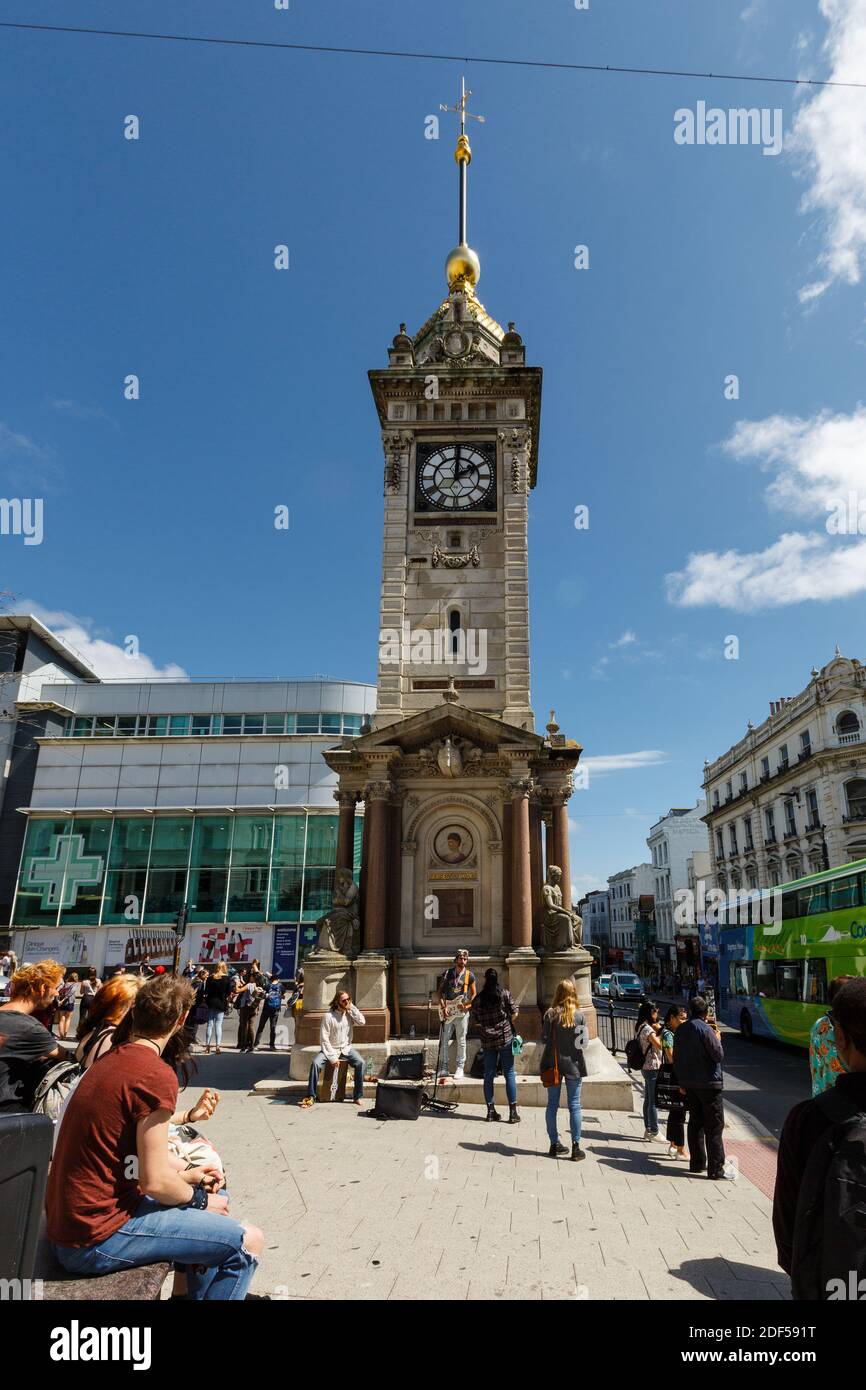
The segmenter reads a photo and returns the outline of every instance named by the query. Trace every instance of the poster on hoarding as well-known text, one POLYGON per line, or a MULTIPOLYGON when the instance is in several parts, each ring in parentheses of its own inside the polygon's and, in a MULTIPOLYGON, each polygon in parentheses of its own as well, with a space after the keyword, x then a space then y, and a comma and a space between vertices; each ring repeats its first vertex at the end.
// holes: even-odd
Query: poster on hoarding
POLYGON ((251 927, 233 927, 229 925, 217 925, 197 931, 194 927, 190 929, 188 938, 190 958, 204 964, 216 964, 223 960, 229 967, 233 964, 247 964, 260 957, 261 928, 251 927))
POLYGON ((26 931, 20 959, 20 964, 33 964, 46 959, 56 960, 66 968, 80 972, 83 968, 86 972, 95 962, 95 932, 89 933, 82 930, 65 931, 61 929, 48 932, 26 931))
POLYGON ((277 974, 284 980, 295 978, 298 960, 298 925, 276 924, 274 928, 274 939, 272 973, 277 974))
POLYGON ((176 936, 173 928, 162 926, 128 928, 112 927, 108 929, 105 958, 105 969, 121 964, 129 970, 135 970, 143 960, 145 955, 149 955, 151 968, 162 964, 167 970, 173 966, 176 936))

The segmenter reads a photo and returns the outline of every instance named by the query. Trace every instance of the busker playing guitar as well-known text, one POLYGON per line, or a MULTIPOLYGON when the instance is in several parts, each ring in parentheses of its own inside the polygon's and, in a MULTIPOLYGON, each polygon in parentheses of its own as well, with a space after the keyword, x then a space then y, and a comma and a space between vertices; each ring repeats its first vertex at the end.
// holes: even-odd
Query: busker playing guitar
POLYGON ((469 1011, 476 994, 475 976, 468 967, 468 950, 460 949, 456 954, 452 965, 445 973, 438 989, 439 1015, 441 1021, 440 1050, 443 1083, 448 1077, 448 1055, 452 1033, 456 1038, 456 1065, 454 1080, 463 1079, 466 1058, 469 1011))

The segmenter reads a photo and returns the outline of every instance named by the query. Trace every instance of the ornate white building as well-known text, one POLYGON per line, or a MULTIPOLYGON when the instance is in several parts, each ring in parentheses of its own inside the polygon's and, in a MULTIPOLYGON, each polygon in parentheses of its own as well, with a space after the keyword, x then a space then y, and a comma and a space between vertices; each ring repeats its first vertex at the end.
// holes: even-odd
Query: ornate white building
POLYGON ((610 945, 612 949, 623 953, 623 958, 629 961, 633 959, 635 947, 635 923, 638 919, 640 897, 655 894, 655 878, 652 864, 644 863, 616 873, 608 878, 610 934, 610 945))
POLYGON ((771 887, 828 867, 835 867, 866 856, 866 671, 859 661, 843 657, 837 648, 833 659, 819 671, 813 667, 809 685, 796 696, 771 702, 769 717, 756 728, 749 722, 746 736, 715 761, 704 763, 713 882, 722 889, 771 887))

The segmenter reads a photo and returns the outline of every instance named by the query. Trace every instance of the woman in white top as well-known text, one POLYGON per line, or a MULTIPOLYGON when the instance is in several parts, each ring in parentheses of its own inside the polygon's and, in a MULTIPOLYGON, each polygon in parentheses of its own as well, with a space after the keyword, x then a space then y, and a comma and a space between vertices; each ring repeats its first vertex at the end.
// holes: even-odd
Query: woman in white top
POLYGON ((656 1089, 662 1058, 661 1030, 658 1015, 658 1007, 648 999, 640 1004, 635 1031, 644 1053, 642 1072, 644 1083, 643 1115, 645 1126, 644 1140, 659 1139, 658 1116, 656 1104, 656 1089))

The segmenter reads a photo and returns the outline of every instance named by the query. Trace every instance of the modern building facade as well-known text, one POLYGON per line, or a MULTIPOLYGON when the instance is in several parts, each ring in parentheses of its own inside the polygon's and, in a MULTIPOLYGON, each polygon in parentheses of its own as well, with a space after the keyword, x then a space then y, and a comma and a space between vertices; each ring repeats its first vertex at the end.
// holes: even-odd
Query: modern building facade
POLYGON ((92 683, 98 679, 90 666, 79 654, 32 615, 1 614, 0 619, 0 943, 4 948, 10 944, 8 929, 26 821, 17 809, 30 803, 39 752, 38 738, 60 733, 71 710, 43 697, 42 689, 45 682, 92 683))
MULTIPOLYGON (((321 757, 324 749, 367 728, 375 706, 375 687, 342 682, 54 681, 41 685, 40 701, 57 714, 51 728, 37 738, 38 759, 26 813, 26 831, 12 912, 15 949, 24 960, 51 954, 69 966, 133 963, 144 953, 170 964, 178 912, 189 911, 183 955, 206 961, 260 959, 265 967, 286 966, 316 940, 312 924, 331 906, 338 825, 334 776, 321 757)), ((352 842, 352 867, 357 875, 360 863, 360 809, 352 842)))
POLYGON ((707 850, 707 836, 703 818, 706 808, 705 802, 699 800, 694 807, 673 808, 652 827, 647 839, 652 861, 655 903, 655 953, 660 970, 676 968, 677 954, 676 933, 697 937, 697 926, 680 927, 675 925, 674 916, 677 892, 688 888, 688 860, 693 853, 707 850))
POLYGON ((837 648, 834 658, 820 670, 813 668, 809 684, 796 696, 771 702, 769 715, 757 728, 749 721, 746 736, 715 761, 705 763, 704 772, 713 885, 724 890, 770 888, 827 867, 832 868, 866 856, 866 671, 858 660, 843 657, 837 648))

